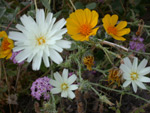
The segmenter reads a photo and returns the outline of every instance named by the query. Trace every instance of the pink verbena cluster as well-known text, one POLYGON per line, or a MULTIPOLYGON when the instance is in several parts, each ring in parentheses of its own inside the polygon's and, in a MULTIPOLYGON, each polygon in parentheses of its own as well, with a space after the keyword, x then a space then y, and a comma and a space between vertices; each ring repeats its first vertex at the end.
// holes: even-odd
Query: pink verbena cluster
POLYGON ((50 79, 51 78, 45 77, 41 77, 43 78, 39 78, 34 82, 32 83, 32 87, 30 88, 31 90, 31 95, 38 100, 40 100, 40 99, 43 95, 44 99, 45 100, 49 100, 50 96, 49 93, 52 88, 51 84, 49 83, 50 79))
POLYGON ((19 63, 17 62, 15 58, 20 52, 21 51, 17 52, 13 52, 11 57, 10 60, 12 60, 14 64, 19 64, 20 65, 24 64, 24 61, 23 61, 19 63))

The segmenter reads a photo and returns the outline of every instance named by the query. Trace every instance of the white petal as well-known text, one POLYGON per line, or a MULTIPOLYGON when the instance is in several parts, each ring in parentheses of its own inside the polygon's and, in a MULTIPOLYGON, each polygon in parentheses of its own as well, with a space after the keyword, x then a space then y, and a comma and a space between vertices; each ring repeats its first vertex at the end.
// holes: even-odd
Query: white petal
POLYGON ((37 9, 36 16, 36 21, 39 25, 43 25, 45 20, 45 14, 43 9, 37 9))
POLYGON ((57 64, 58 64, 62 63, 63 59, 62 58, 55 50, 51 49, 49 50, 50 54, 50 58, 57 64))
POLYGON ((64 82, 66 82, 68 77, 68 69, 64 69, 62 75, 64 82))
POLYGON ((39 70, 41 65, 43 53, 43 51, 39 51, 41 52, 37 53, 37 55, 33 58, 32 67, 33 70, 39 70))
POLYGON ((62 48, 56 45, 51 45, 53 46, 48 46, 51 48, 59 52, 62 52, 64 50, 62 48))
POLYGON ((52 13, 48 13, 47 18, 46 16, 46 20, 45 20, 48 25, 49 26, 52 20, 53 14, 52 13))
POLYGON ((68 97, 72 99, 75 98, 75 94, 71 91, 68 91, 68 97))
POLYGON ((62 91, 61 93, 61 97, 65 97, 65 99, 68 95, 67 91, 62 91))
POLYGON ((21 62, 25 60, 30 54, 31 53, 30 50, 26 49, 22 51, 15 57, 16 61, 20 63, 21 62))
POLYGON ((24 42, 26 39, 24 35, 22 33, 18 32, 9 32, 9 38, 17 41, 24 42))
POLYGON ((69 88, 69 90, 74 90, 78 89, 78 85, 72 84, 74 85, 70 85, 69 88))
POLYGON ((56 87, 59 88, 60 88, 60 83, 56 81, 51 79, 50 82, 51 85, 56 87))
POLYGON ((132 71, 133 71, 137 70, 138 60, 138 58, 134 57, 133 66, 132 67, 132 71))
POLYGON ((71 42, 70 41, 62 40, 58 40, 57 42, 56 40, 56 45, 57 45, 62 48, 70 48, 71 46, 71 42))
POLYGON ((132 81, 126 81, 123 83, 123 87, 127 87, 131 82, 132 81))
POLYGON ((130 68, 131 70, 132 65, 130 59, 127 57, 123 59, 126 66, 130 68))
POLYGON ((43 56, 43 60, 46 67, 49 67, 50 65, 48 57, 44 52, 43 56))
POLYGON ((135 82, 132 82, 133 89, 136 94, 137 91, 137 84, 136 86, 135 82))
POLYGON ((55 77, 56 81, 62 83, 63 81, 63 77, 62 79, 61 75, 57 72, 54 73, 54 79, 55 77))
POLYGON ((150 78, 146 77, 141 76, 143 77, 139 78, 139 81, 148 83, 149 81, 150 83, 150 78))
POLYGON ((61 89, 59 88, 52 88, 50 92, 53 94, 57 94, 61 92, 61 89))
POLYGON ((65 19, 63 17, 62 19, 56 22, 52 29, 55 29, 60 30, 66 23, 65 19))
POLYGON ((77 78, 78 77, 74 74, 72 75, 68 78, 68 84, 71 85, 74 81, 75 83, 75 81, 77 78))
POLYGON ((145 89, 146 89, 145 85, 141 82, 139 81, 135 81, 135 82, 140 88, 145 89))
POLYGON ((121 63, 120 69, 125 73, 131 73, 131 69, 129 69, 126 65, 122 64, 121 63))
POLYGON ((150 73, 150 67, 147 67, 143 69, 139 72, 139 75, 148 75, 146 74, 150 73))
POLYGON ((131 76, 130 78, 131 75, 128 73, 123 73, 123 78, 127 80, 131 80, 131 76))
POLYGON ((143 69, 144 69, 148 62, 148 60, 144 59, 140 62, 140 63, 138 67, 138 71, 142 70, 143 69))

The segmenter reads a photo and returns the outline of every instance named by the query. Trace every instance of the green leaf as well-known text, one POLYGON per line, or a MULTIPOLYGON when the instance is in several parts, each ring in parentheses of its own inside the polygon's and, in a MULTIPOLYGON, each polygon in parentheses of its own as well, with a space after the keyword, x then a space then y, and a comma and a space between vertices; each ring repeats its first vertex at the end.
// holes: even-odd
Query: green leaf
POLYGON ((50 11, 50 5, 48 0, 41 0, 42 3, 47 10, 50 11))
POLYGON ((6 10, 6 8, 4 7, 0 7, 0 18, 3 16, 6 10))
POLYGON ((91 9, 95 9, 96 7, 96 3, 94 2, 91 3, 86 5, 86 8, 91 9))
POLYGON ((62 12, 63 11, 60 11, 56 13, 55 12, 54 17, 58 18, 62 12))
POLYGON ((117 108, 116 113, 121 113, 119 109, 118 110, 117 108))
POLYGON ((76 2, 75 5, 76 9, 84 9, 84 5, 80 2, 76 2))

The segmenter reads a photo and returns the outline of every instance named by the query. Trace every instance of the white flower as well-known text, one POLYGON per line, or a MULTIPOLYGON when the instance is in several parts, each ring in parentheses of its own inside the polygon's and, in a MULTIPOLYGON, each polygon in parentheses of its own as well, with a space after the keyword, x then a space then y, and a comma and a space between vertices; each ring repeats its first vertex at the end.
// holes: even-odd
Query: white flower
POLYGON ((120 68, 123 72, 123 77, 126 81, 123 83, 123 87, 127 87, 128 85, 132 83, 133 89, 136 94, 137 90, 137 86, 138 86, 143 89, 146 89, 145 85, 141 82, 150 82, 150 78, 143 76, 149 73, 150 71, 150 67, 146 67, 145 69, 145 65, 146 66, 148 61, 145 59, 143 59, 141 63, 138 66, 138 58, 134 57, 133 65, 127 56, 126 58, 122 59, 124 60, 124 64, 121 64, 120 68))
POLYGON ((9 33, 9 37, 14 40, 15 40, 15 43, 16 47, 12 50, 15 51, 21 51, 16 57, 17 62, 21 62, 25 60, 27 60, 27 62, 31 62, 32 60, 32 66, 33 70, 39 70, 42 60, 43 59, 45 66, 48 67, 50 66, 49 59, 50 56, 51 60, 58 64, 60 64, 63 60, 59 53, 57 52, 62 52, 63 50, 63 48, 70 48, 71 46, 71 42, 64 40, 62 40, 62 35, 66 33, 67 31, 67 29, 62 27, 66 24, 66 23, 65 19, 62 19, 55 23, 56 18, 55 17, 54 18, 52 13, 48 13, 48 14, 45 18, 45 14, 43 9, 38 9, 36 13, 36 23, 34 20, 31 16, 23 15, 20 19, 23 25, 17 24, 16 27, 17 29, 21 31, 22 32, 18 32, 14 31, 9 33))
POLYGON ((71 75, 68 79, 68 69, 64 69, 62 75, 62 77, 58 72, 54 73, 54 78, 57 80, 52 80, 51 78, 50 83, 50 84, 56 88, 52 88, 51 91, 52 94, 57 94, 61 92, 61 97, 65 97, 66 98, 68 97, 72 99, 75 97, 75 94, 71 91, 74 90, 78 89, 78 85, 76 84, 72 84, 77 78, 75 74, 71 75))

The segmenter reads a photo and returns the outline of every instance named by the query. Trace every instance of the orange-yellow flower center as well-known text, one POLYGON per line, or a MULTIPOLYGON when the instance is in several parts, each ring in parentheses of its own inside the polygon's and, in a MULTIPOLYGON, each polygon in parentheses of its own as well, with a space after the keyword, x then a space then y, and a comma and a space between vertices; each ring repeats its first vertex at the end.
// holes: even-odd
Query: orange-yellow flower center
POLYGON ((69 84, 64 83, 62 84, 61 85, 61 89, 63 90, 67 90, 69 88, 68 85, 69 84))
POLYGON ((90 34, 91 32, 91 26, 86 24, 83 24, 82 26, 81 24, 80 31, 81 34, 86 36, 90 34))
POLYGON ((116 27, 112 26, 110 26, 110 28, 109 26, 107 30, 109 34, 113 34, 116 35, 117 33, 117 31, 116 27))
POLYGON ((131 79, 133 80, 137 80, 138 78, 138 74, 135 72, 133 72, 129 75, 131 75, 131 79))
POLYGON ((1 46, 3 51, 4 49, 4 51, 10 48, 9 47, 10 44, 7 39, 3 39, 1 46))
POLYGON ((44 37, 41 37, 37 38, 37 41, 38 45, 42 45, 43 44, 46 42, 44 37))

